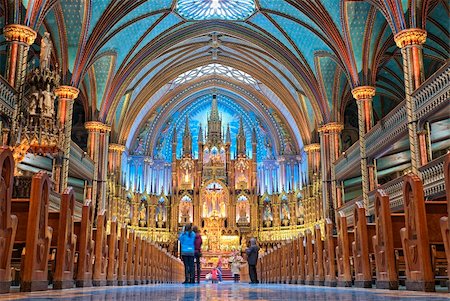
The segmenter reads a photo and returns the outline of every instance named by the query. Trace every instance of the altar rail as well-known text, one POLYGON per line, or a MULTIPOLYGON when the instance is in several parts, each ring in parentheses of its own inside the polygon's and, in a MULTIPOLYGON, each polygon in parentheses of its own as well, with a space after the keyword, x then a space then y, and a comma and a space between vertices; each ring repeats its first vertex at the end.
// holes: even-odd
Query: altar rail
MULTIPOLYGON (((440 196, 445 193, 445 183, 443 167, 444 166, 445 156, 441 156, 425 165, 419 169, 421 174, 424 187, 424 195, 426 199, 432 199, 440 196)), ((390 197, 390 207, 393 212, 400 211, 403 209, 403 199, 402 188, 403 182, 401 176, 377 188, 386 191, 390 197)), ((354 199, 353 199, 340 208, 338 210, 344 213, 350 226, 353 224, 353 209, 356 203, 362 200, 362 195, 354 199)), ((376 190, 369 192, 369 213, 370 215, 374 214, 374 203, 376 190)))
POLYGON ((14 108, 17 101, 17 94, 13 87, 9 85, 9 84, 1 75, 0 78, 0 114, 8 116, 10 118, 12 118, 14 113, 14 108))
MULTIPOLYGON (((427 118, 447 106, 450 98, 450 62, 448 62, 430 77, 414 92, 413 97, 416 109, 416 116, 419 121, 427 118)), ((366 135, 366 140, 367 156, 373 158, 387 150, 401 137, 407 135, 407 125, 406 104, 405 99, 393 109, 370 130, 366 135)), ((335 163, 336 179, 342 179, 353 170, 358 169, 360 162, 360 156, 359 141, 356 141, 350 148, 345 151, 345 154, 340 156, 335 163)))

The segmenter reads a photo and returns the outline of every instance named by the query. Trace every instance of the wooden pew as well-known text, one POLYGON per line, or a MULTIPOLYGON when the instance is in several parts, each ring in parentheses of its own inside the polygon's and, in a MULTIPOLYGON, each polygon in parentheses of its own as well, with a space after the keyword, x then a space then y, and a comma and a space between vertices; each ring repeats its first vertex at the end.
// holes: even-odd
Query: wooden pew
POLYGON ((135 281, 135 272, 134 268, 135 254, 135 234, 134 230, 130 230, 127 242, 127 284, 130 285, 134 285, 135 281))
POLYGON ((82 217, 81 222, 75 224, 76 233, 79 238, 77 245, 78 258, 76 280, 76 287, 88 287, 92 286, 93 266, 94 246, 94 242, 92 238, 93 218, 92 209, 93 211, 91 200, 86 200, 83 206, 82 211, 82 217))
MULTIPOLYGON (((142 279, 142 284, 148 284, 149 282, 149 256, 149 241, 146 239, 143 240, 142 251, 142 267, 141 265, 142 273, 141 271, 142 279)), ((173 268, 175 267, 172 267, 171 270, 173 273, 173 268)))
POLYGON ((351 243, 353 240, 353 232, 348 232, 347 219, 344 213, 338 211, 337 217, 337 221, 338 237, 336 249, 336 259, 338 270, 338 277, 337 286, 342 287, 352 287, 352 278, 350 260, 351 247, 351 243))
POLYGON ((72 188, 68 186, 62 195, 59 215, 59 224, 56 231, 57 235, 56 265, 55 267, 53 285, 53 289, 59 289, 72 288, 74 285, 74 265, 77 237, 74 233, 74 217, 73 219, 75 200, 75 194, 72 188))
POLYGON ((298 249, 298 273, 297 284, 305 284, 306 278, 306 270, 305 251, 305 247, 304 243, 305 241, 304 235, 300 233, 297 240, 298 244, 297 243, 298 249))
POLYGON ((314 284, 319 286, 323 286, 324 284, 325 279, 324 275, 323 254, 323 244, 321 232, 320 225, 315 225, 314 232, 315 235, 313 260, 314 266, 314 284))
POLYGON ((286 262, 286 269, 287 267, 286 276, 286 283, 289 284, 293 283, 294 262, 294 244, 292 240, 288 240, 285 252, 286 262))
POLYGON ((128 235, 127 226, 126 224, 122 224, 120 230, 119 250, 118 265, 118 280, 117 284, 121 286, 127 284, 127 270, 128 262, 127 264, 128 256, 128 235))
POLYGON ((279 283, 287 283, 288 264, 287 247, 287 242, 285 241, 283 241, 281 245, 280 252, 280 257, 281 273, 279 283))
POLYGON ((312 233, 308 228, 305 232, 306 241, 305 252, 305 284, 308 285, 314 285, 314 271, 313 244, 312 239, 313 241, 312 233))
POLYGON ((335 247, 336 245, 336 236, 333 235, 333 225, 332 221, 328 218, 326 218, 325 225, 325 236, 323 258, 324 270, 324 274, 325 278, 324 285, 334 287, 337 285, 336 276, 335 247))
POLYGON ((107 226, 107 217, 106 210, 102 210, 97 217, 97 226, 93 234, 95 238, 95 245, 94 254, 95 254, 93 278, 92 282, 94 286, 103 286, 107 284, 108 251, 107 236, 106 230, 107 226))
MULTIPOLYGON (((136 285, 141 284, 141 262, 142 258, 141 247, 142 239, 140 235, 137 235, 135 239, 134 268, 134 284, 136 285)), ((164 269, 164 264, 160 261, 161 264, 164 269)))
POLYGON ((405 227, 400 230, 406 265, 406 286, 407 290, 435 291, 435 283, 434 272, 432 266, 433 261, 431 256, 430 249, 431 245, 437 246, 443 244, 439 223, 441 217, 445 214, 447 202, 434 201, 430 202, 424 202, 424 191, 422 182, 420 178, 412 173, 404 176, 403 190, 405 217, 405 227))
POLYGON ((355 287, 372 288, 372 268, 369 256, 373 250, 372 241, 371 237, 375 234, 375 224, 372 223, 368 224, 367 221, 365 208, 361 202, 356 202, 354 210, 354 240, 352 244, 354 262, 355 282, 355 287))
POLYGON ((117 234, 118 230, 118 225, 117 218, 114 216, 110 223, 110 233, 108 236, 108 257, 107 280, 107 286, 113 286, 117 285, 118 276, 119 256, 119 239, 117 234))
MULTIPOLYGON (((444 244, 447 263, 450 262, 450 219, 448 218, 448 214, 450 210, 450 153, 447 153, 445 158, 443 170, 444 170, 445 185, 447 205, 447 216, 441 217, 440 222, 441 230, 444 244)), ((450 268, 447 268, 448 277, 450 280, 450 268)), ((446 284, 450 293, 450 282, 446 284)))
POLYGON ((11 151, 7 148, 2 148, 0 154, 0 170, 1 174, 0 181, 0 204, 1 208, 0 213, 0 243, 1 247, 0 258, 0 293, 9 293, 11 282, 11 260, 18 222, 17 216, 11 214, 12 187, 14 182, 14 160, 11 151))
MULTIPOLYGON (((28 224, 25 231, 26 237, 25 252, 21 272, 22 276, 20 290, 25 292, 47 290, 48 288, 48 265, 50 246, 52 235, 52 228, 48 226, 49 191, 51 184, 50 177, 44 172, 40 172, 33 176, 31 187, 31 193, 29 203, 29 210, 18 215, 19 221, 19 225, 24 223, 28 224)), ((28 207, 28 200, 22 203, 22 207, 28 207)))
POLYGON ((404 213, 391 214, 390 205, 390 201, 389 197, 384 190, 378 189, 375 195, 375 211, 376 233, 372 238, 375 257, 376 269, 376 288, 397 290, 399 285, 398 276, 397 265, 395 261, 395 248, 401 248, 400 227, 404 227, 404 213))
POLYGON ((294 238, 291 242, 291 248, 292 248, 290 252, 291 254, 291 271, 289 284, 296 284, 298 279, 299 271, 298 261, 299 251, 298 242, 298 238, 294 238))

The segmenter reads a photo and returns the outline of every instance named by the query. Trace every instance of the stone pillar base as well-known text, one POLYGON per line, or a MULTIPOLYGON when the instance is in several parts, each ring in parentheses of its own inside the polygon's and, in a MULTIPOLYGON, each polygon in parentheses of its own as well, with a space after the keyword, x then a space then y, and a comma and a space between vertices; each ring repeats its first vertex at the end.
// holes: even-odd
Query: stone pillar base
POLYGON ((128 280, 127 283, 127 285, 135 285, 135 280, 128 280))
POLYGON ((433 292, 435 291, 435 283, 434 281, 430 282, 420 281, 406 281, 406 290, 418 291, 433 292))
POLYGON ((118 286, 126 286, 127 285, 127 281, 125 280, 118 280, 117 283, 118 286))
POLYGON ((306 280, 305 283, 307 285, 315 285, 315 281, 313 280, 306 280))
POLYGON ((53 285, 53 289, 56 290, 71 288, 75 287, 74 286, 74 281, 72 280, 65 280, 61 281, 54 281, 53 285))
POLYGON ((355 287, 362 288, 372 288, 372 281, 367 280, 363 280, 361 281, 355 281, 355 287))
POLYGON ((37 281, 25 282, 21 282, 20 289, 21 292, 26 292, 41 291, 48 290, 48 281, 46 280, 44 281, 37 281))
POLYGON ((0 294, 3 293, 9 293, 10 291, 11 281, 6 281, 4 282, 0 282, 0 294))
POLYGON ((305 284, 305 280, 297 280, 296 283, 299 284, 304 285, 305 284))
POLYGON ((398 290, 399 285, 398 281, 376 281, 376 288, 379 289, 385 289, 394 290, 398 290))
POLYGON ((118 281, 116 280, 107 280, 107 286, 116 286, 118 285, 118 281))
POLYGON ((315 280, 314 283, 315 286, 324 286, 324 280, 315 280))
POLYGON ((76 283, 76 287, 92 287, 92 280, 77 280, 76 283))
POLYGON ((352 281, 337 281, 337 287, 352 287, 352 281))
POLYGON ((336 287, 337 285, 337 281, 325 281, 324 284, 325 286, 332 287, 336 287))
POLYGON ((107 282, 106 280, 93 280, 92 282, 93 286, 106 286, 107 282))

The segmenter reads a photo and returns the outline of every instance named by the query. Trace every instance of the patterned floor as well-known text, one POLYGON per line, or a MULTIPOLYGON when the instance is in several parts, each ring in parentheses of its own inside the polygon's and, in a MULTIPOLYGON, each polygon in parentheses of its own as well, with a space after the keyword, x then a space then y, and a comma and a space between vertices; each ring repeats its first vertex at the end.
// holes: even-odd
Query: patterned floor
POLYGON ((224 282, 219 284, 204 283, 200 285, 156 285, 121 287, 110 287, 79 289, 73 289, 61 291, 50 291, 35 293, 17 293, 0 296, 0 300, 31 300, 35 301, 44 300, 120 300, 126 301, 143 300, 172 300, 176 301, 211 300, 225 301, 234 300, 267 300, 274 301, 309 300, 320 301, 324 300, 333 301, 382 301, 405 300, 409 301, 422 300, 438 301, 445 300, 450 300, 450 294, 442 293, 428 293, 366 289, 350 289, 292 285, 265 285, 235 284, 231 282, 224 282))

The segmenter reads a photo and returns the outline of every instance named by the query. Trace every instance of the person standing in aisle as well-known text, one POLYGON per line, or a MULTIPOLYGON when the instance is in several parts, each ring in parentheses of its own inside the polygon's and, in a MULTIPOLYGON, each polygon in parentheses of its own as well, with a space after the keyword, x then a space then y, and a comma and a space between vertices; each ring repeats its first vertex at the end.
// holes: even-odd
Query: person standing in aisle
POLYGON ((218 274, 218 278, 219 282, 222 282, 223 281, 222 272, 223 261, 222 256, 219 255, 217 265, 218 274))
POLYGON ((200 259, 202 254, 201 255, 202 238, 199 231, 197 226, 194 226, 193 229, 194 234, 195 232, 194 253, 196 269, 196 273, 197 283, 200 283, 201 267, 200 259))
POLYGON ((259 248, 256 243, 256 239, 251 237, 250 241, 250 245, 246 250, 248 266, 249 266, 249 274, 251 281, 250 283, 253 284, 259 283, 258 278, 257 280, 256 264, 257 264, 259 248))
POLYGON ((183 232, 179 235, 179 239, 181 247, 181 254, 182 260, 184 264, 185 270, 185 280, 182 284, 195 283, 194 260, 194 251, 195 233, 193 232, 190 224, 183 226, 183 232))

